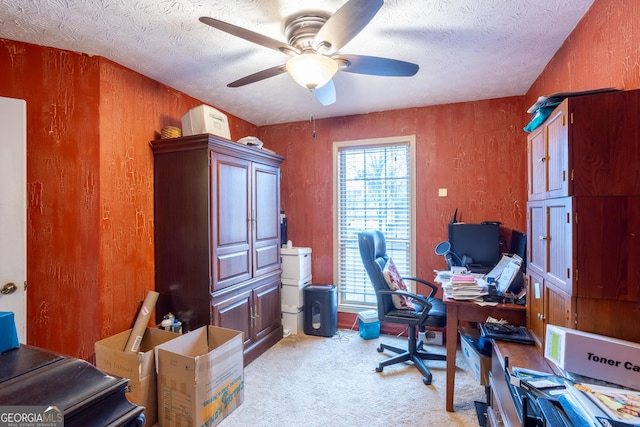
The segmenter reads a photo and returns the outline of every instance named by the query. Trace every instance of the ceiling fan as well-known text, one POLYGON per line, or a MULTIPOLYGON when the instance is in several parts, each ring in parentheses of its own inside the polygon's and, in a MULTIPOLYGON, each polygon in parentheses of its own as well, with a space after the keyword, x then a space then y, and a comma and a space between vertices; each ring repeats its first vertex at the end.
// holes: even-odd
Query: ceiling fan
POLYGON ((210 17, 201 17, 200 21, 217 29, 265 47, 279 51, 291 57, 285 64, 274 66, 247 76, 228 84, 227 87, 239 87, 288 72, 297 83, 312 91, 322 105, 332 105, 336 100, 335 87, 332 78, 337 71, 380 76, 414 76, 419 68, 417 64, 388 58, 338 53, 337 51, 358 34, 371 20, 383 5, 384 0, 349 0, 332 15, 322 11, 307 11, 292 15, 284 21, 284 31, 288 44, 263 35, 210 17))

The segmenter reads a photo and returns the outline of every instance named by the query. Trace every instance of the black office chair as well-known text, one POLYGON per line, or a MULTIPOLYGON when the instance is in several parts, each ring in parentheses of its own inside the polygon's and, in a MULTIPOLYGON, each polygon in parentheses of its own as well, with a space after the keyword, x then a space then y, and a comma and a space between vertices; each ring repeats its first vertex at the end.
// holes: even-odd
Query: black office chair
POLYGON ((386 253, 386 245, 385 238, 382 232, 378 230, 365 230, 358 234, 359 247, 362 260, 376 293, 377 299, 378 316, 381 322, 404 324, 408 326, 408 349, 403 349, 381 343, 376 351, 381 352, 388 350, 399 354, 379 363, 376 372, 382 372, 385 366, 403 362, 411 361, 422 374, 424 384, 429 385, 432 380, 432 375, 423 360, 445 360, 445 355, 435 354, 423 351, 423 342, 418 339, 418 330, 423 331, 428 327, 439 328, 446 326, 446 308, 441 299, 434 298, 437 288, 434 284, 417 278, 403 276, 402 280, 412 280, 423 284, 432 289, 430 294, 425 296, 399 290, 391 290, 385 279, 383 271, 389 259, 386 253), (392 300, 393 294, 407 296, 415 306, 415 310, 409 309, 397 309, 392 300))

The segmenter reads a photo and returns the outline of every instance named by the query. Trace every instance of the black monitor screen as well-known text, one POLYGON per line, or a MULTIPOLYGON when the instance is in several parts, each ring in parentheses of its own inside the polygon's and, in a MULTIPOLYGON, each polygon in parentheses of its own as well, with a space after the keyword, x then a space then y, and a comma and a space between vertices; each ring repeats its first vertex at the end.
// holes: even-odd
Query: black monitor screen
POLYGON ((495 266, 500 259, 500 236, 499 225, 494 223, 480 224, 450 223, 448 229, 448 236, 451 249, 458 257, 461 261, 465 255, 467 259, 472 258, 468 263, 486 266, 495 266))

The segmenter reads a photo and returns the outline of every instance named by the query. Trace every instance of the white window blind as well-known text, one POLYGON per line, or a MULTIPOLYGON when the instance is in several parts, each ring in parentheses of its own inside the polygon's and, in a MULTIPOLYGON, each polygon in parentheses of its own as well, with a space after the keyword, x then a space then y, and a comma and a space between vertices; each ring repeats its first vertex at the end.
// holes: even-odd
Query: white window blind
POLYGON ((342 145, 337 148, 336 170, 337 236, 337 273, 339 304, 342 308, 349 307, 370 307, 376 305, 375 293, 362 263, 358 245, 358 232, 364 229, 378 229, 384 233, 387 247, 387 253, 394 261, 401 275, 409 275, 412 270, 412 175, 411 146, 409 141, 393 143, 358 145, 342 145))

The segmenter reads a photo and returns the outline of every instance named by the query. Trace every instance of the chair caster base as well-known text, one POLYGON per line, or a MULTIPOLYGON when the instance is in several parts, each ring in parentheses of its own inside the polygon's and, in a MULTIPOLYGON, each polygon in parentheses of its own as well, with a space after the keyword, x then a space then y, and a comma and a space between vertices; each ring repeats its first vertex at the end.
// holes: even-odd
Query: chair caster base
POLYGON ((432 377, 423 377, 423 383, 426 385, 430 385, 432 382, 432 377))
POLYGON ((378 365, 375 369, 376 372, 381 372, 383 371, 383 367, 379 366, 378 365))
POLYGON ((376 351, 380 353, 384 351, 385 350, 381 347, 383 346, 379 346, 375 349, 378 350, 376 351))

